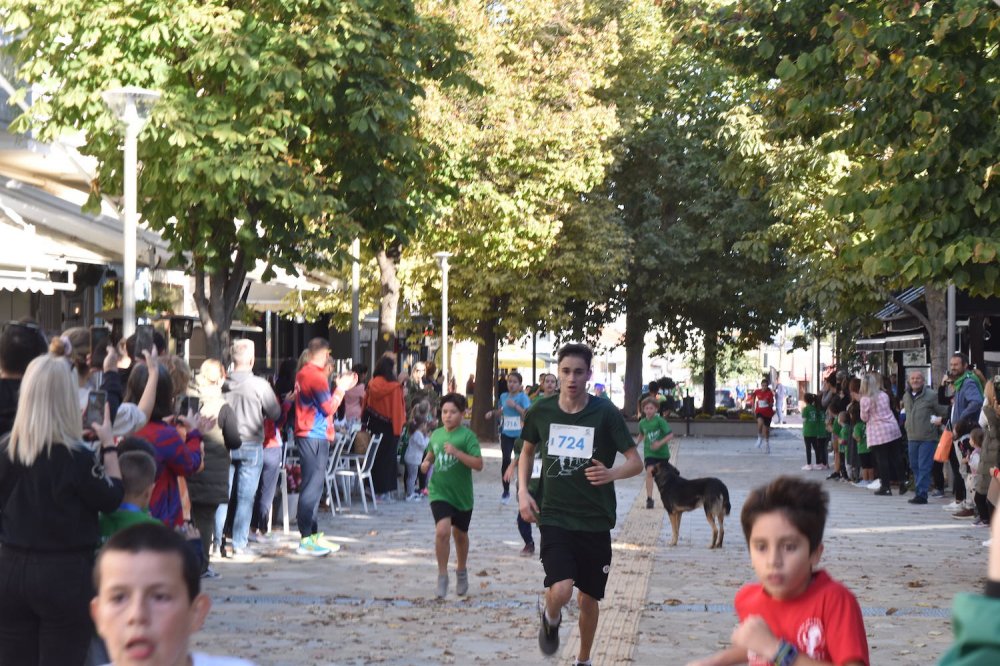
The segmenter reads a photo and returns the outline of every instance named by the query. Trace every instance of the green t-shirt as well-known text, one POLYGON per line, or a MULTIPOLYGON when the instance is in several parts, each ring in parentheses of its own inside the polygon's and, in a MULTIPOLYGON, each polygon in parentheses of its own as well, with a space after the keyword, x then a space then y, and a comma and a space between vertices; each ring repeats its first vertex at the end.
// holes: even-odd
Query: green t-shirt
POLYGON ((614 527, 616 520, 616 497, 613 483, 597 486, 591 485, 583 472, 593 457, 610 469, 614 464, 616 455, 635 446, 620 412, 611 401, 590 397, 581 412, 573 414, 566 413, 559 406, 559 396, 552 396, 537 402, 526 415, 521 437, 536 446, 536 455, 542 455, 542 498, 538 524, 555 526, 574 531, 608 531, 614 527), (589 455, 582 456, 589 448, 593 449, 589 455))
POLYGON ((862 421, 858 421, 854 428, 853 433, 857 446, 857 453, 860 454, 869 453, 869 449, 866 438, 866 424, 862 421))
POLYGON ((112 535, 126 528, 137 524, 148 523, 159 523, 160 521, 150 515, 148 510, 133 511, 120 509, 110 514, 104 513, 99 514, 99 527, 102 543, 106 542, 112 535))
POLYGON ((839 450, 842 452, 846 452, 847 448, 847 438, 850 433, 850 424, 842 424, 837 421, 834 425, 835 431, 839 439, 839 450))
POLYGON ((644 437, 643 441, 644 445, 644 459, 648 459, 652 458, 666 460, 670 458, 669 444, 665 443, 659 448, 654 450, 651 447, 653 443, 661 439, 672 432, 669 424, 663 417, 655 415, 650 419, 644 418, 639 421, 639 429, 644 437))
POLYGON ((464 425, 450 432, 442 426, 431 434, 428 448, 434 455, 433 472, 428 487, 429 501, 444 501, 461 511, 472 511, 474 503, 472 477, 472 470, 456 458, 445 453, 444 448, 447 443, 451 443, 458 450, 475 457, 481 456, 480 444, 474 433, 464 425))
POLYGON ((825 424, 823 414, 813 405, 806 405, 802 411, 802 431, 803 437, 826 437, 827 433, 825 429, 825 424))

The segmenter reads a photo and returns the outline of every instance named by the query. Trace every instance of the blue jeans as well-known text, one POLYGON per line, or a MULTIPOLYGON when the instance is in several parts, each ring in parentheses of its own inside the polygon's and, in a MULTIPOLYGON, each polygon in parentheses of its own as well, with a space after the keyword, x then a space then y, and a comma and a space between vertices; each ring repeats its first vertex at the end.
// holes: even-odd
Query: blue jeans
POLYGON ((927 498, 930 485, 933 456, 937 446, 937 442, 932 441, 910 440, 908 444, 908 450, 910 466, 914 473, 916 488, 916 496, 927 498))
POLYGON ((296 441, 301 469, 301 483, 297 514, 297 524, 303 539, 318 532, 317 516, 319 505, 325 486, 325 476, 329 454, 330 445, 328 439, 312 438, 297 438, 296 441))
MULTIPOLYGON (((240 448, 231 452, 231 464, 229 470, 229 484, 231 500, 234 481, 236 485, 235 507, 232 512, 232 544, 234 549, 241 550, 247 549, 250 523, 253 511, 253 506, 263 467, 263 451, 262 444, 258 442, 244 442, 240 448)), ((217 543, 221 543, 221 534, 229 508, 228 504, 219 505, 216 515, 216 531, 217 543)))
POLYGON ((251 528, 263 532, 268 532, 270 527, 270 516, 280 472, 282 451, 281 447, 263 448, 263 469, 259 486, 256 495, 253 516, 251 520, 251 528))

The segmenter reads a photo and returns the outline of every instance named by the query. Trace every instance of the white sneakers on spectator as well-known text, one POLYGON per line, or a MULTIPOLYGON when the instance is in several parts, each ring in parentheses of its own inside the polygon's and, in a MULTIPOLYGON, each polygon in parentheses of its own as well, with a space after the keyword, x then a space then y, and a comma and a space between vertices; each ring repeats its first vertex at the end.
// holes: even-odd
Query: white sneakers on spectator
POLYGON ((992 538, 982 542, 983 546, 988 548, 991 547, 992 543, 992 538))
POLYGON ((880 489, 881 485, 881 481, 877 479, 876 479, 867 484, 867 488, 875 490, 880 489))

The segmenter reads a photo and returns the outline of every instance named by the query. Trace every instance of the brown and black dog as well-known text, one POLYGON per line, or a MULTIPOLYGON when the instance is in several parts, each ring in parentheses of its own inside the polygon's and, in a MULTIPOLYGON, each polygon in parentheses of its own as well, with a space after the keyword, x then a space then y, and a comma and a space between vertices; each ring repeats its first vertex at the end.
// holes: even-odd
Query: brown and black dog
POLYGON ((728 490, 724 483, 716 478, 703 478, 688 480, 681 477, 679 471, 667 461, 657 463, 654 473, 654 478, 659 489, 662 502, 669 516, 673 533, 670 545, 675 546, 678 540, 681 515, 702 505, 713 533, 710 548, 722 548, 724 535, 724 517, 730 514, 731 508, 728 490))

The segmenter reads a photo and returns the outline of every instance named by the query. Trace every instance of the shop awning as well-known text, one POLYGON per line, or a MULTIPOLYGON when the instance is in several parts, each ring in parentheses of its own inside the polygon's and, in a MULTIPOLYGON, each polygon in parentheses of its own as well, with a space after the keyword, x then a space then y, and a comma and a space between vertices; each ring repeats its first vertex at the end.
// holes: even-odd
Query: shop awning
POLYGON ((923 331, 914 331, 912 332, 885 335, 881 337, 875 337, 857 340, 855 346, 858 351, 876 352, 915 349, 919 349, 925 347, 925 339, 923 331))

